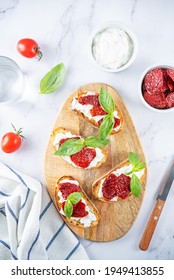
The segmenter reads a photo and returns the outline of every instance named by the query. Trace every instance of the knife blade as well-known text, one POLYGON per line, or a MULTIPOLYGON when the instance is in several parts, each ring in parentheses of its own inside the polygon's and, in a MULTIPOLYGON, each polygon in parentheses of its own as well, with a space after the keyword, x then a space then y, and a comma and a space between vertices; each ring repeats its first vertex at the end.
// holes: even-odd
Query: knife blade
POLYGON ((174 163, 173 163, 166 177, 167 179, 166 183, 163 185, 157 197, 157 201, 159 199, 165 201, 166 201, 166 199, 170 190, 172 183, 174 179, 174 163))
POLYGON ((154 232, 156 228, 158 222, 162 211, 169 192, 173 181, 174 179, 174 162, 173 162, 167 174, 165 179, 167 179, 163 183, 162 187, 156 199, 157 201, 155 205, 151 215, 147 224, 144 231, 143 235, 139 244, 139 248, 144 251, 148 249, 150 243, 154 232))

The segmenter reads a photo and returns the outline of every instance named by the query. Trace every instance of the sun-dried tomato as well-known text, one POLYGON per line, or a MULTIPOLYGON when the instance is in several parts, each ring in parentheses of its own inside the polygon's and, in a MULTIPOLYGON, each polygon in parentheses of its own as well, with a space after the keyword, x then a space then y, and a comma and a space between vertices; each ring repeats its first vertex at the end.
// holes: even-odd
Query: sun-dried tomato
POLYGON ((99 105, 98 94, 94 94, 96 95, 87 95, 81 96, 78 98, 78 102, 83 105, 90 105, 97 106, 99 105))
POLYGON ((115 189, 117 178, 114 174, 110 174, 105 180, 103 183, 102 188, 103 197, 108 200, 110 200, 116 196, 116 187, 115 189))
POLYGON ((125 175, 126 174, 121 174, 121 175, 117 177, 116 186, 116 195, 122 199, 128 198, 127 197, 131 191, 130 190, 130 182, 131 178, 130 177, 125 175))
MULTIPOLYGON (((88 215, 89 213, 90 212, 86 211, 86 205, 81 201, 77 202, 79 203, 73 205, 73 210, 72 217, 81 218, 82 218, 88 215)), ((62 204, 62 208, 64 209, 65 203, 64 201, 62 204)))
POLYGON ((110 200, 117 196, 123 199, 127 198, 130 192, 130 177, 125 175, 126 174, 121 174, 121 175, 117 177, 116 175, 112 174, 110 174, 105 180, 103 183, 102 188, 103 197, 108 200, 110 200))
POLYGON ((80 139, 80 137, 73 137, 71 138, 65 138, 60 140, 59 142, 59 146, 60 146, 65 142, 68 140, 73 139, 80 139))
POLYGON ((60 183, 60 185, 59 189, 61 192, 64 199, 66 199, 69 195, 70 194, 74 192, 79 192, 81 191, 79 186, 78 186, 75 184, 68 182, 64 182, 66 183, 60 183))
POLYGON ((82 168, 87 168, 90 164, 92 160, 96 157, 96 152, 94 148, 92 148, 84 147, 81 151, 75 154, 70 156, 72 161, 78 166, 82 168))
POLYGON ((102 108, 99 104, 98 106, 94 106, 90 111, 91 115, 94 116, 98 116, 105 115, 108 113, 102 109, 104 108, 102 108))
POLYGON ((84 217, 88 215, 88 211, 86 211, 86 205, 81 201, 79 202, 78 203, 73 205, 73 212, 72 216, 75 217, 84 217))
POLYGON ((120 126, 120 119, 115 117, 114 116, 114 120, 115 124, 114 122, 114 128, 117 128, 115 127, 120 126))

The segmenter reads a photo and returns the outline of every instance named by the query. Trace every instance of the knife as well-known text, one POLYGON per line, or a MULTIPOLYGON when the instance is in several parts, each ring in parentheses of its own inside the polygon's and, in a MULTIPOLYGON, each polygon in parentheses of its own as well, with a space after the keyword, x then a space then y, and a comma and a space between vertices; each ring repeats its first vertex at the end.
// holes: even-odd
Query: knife
POLYGON ((143 235, 139 244, 139 248, 144 251, 147 250, 151 240, 156 227, 158 222, 165 203, 167 197, 171 187, 172 183, 174 179, 174 162, 173 162, 167 175, 164 183, 156 199, 157 201, 151 215, 149 220, 144 231, 143 235))

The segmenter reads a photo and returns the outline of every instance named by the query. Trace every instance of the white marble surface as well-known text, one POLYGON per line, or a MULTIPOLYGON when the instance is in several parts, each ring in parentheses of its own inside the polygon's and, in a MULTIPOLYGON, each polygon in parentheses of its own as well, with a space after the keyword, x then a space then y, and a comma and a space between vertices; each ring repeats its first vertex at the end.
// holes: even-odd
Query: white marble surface
POLYGON ((147 189, 142 207, 137 219, 132 228, 122 239, 107 243, 98 243, 81 240, 89 255, 90 259, 174 259, 174 218, 173 214, 174 208, 173 202, 174 192, 174 185, 171 190, 161 217, 148 251, 144 252, 139 250, 138 245, 145 226, 155 202, 156 196, 161 182, 174 153, 174 113, 168 114, 155 113, 144 107, 137 96, 137 86, 140 75, 145 68, 154 63, 174 65, 174 34, 173 30, 174 22, 173 12, 174 8, 174 1, 155 0, 149 1, 141 0, 87 0, 66 1, 46 0, 29 1, 23 0, 0 0, 0 55, 8 56, 16 61, 26 76, 26 86, 22 102, 6 106, 0 105, 0 139, 3 134, 11 129, 11 122, 17 127, 24 127, 23 132, 26 138, 20 150, 13 154, 6 154, 0 151, 0 160, 15 167, 44 182, 44 161, 45 151, 51 130, 59 110, 69 94, 81 85, 92 82, 105 82, 117 89, 124 101, 131 115, 140 138, 148 163, 148 178, 147 189), (139 44, 139 53, 133 65, 125 71, 116 74, 99 71, 91 63, 87 54, 87 42, 91 31, 102 23, 111 20, 118 20, 128 25, 136 32, 139 44), (39 82, 42 76, 51 68, 59 62, 64 62, 68 70, 64 86, 58 91, 49 95, 39 95, 39 82), (19 38, 28 37, 35 39, 39 44, 43 53, 43 59, 38 62, 34 59, 28 59, 21 56, 16 50, 16 44, 19 38))

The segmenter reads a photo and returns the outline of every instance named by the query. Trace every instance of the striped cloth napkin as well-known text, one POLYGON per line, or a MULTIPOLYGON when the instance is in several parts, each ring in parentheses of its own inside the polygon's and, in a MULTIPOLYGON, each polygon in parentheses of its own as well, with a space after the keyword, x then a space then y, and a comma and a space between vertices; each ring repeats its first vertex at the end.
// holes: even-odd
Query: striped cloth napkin
POLYGON ((84 249, 81 245, 79 241, 66 225, 60 217, 51 200, 47 192, 40 182, 20 172, 15 170, 8 166, 0 163, 0 259, 31 260, 41 259, 48 260, 68 260, 89 259, 84 249))

